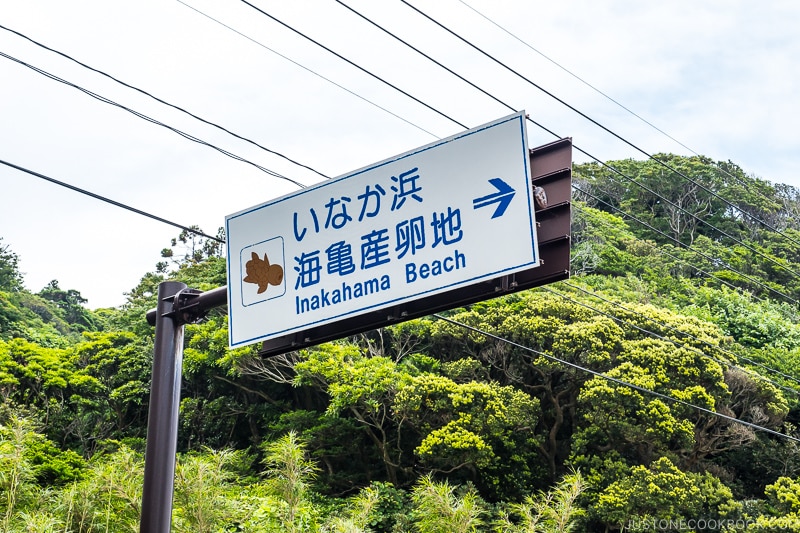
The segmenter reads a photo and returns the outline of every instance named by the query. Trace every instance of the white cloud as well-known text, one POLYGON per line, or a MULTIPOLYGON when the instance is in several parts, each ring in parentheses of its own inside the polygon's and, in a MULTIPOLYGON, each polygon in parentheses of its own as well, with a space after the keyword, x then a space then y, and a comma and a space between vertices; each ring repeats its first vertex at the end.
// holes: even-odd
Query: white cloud
MULTIPOLYGON (((761 178, 800 186, 798 137, 800 36, 796 31, 800 5, 790 1, 761 4, 739 1, 645 3, 629 1, 524 2, 520 0, 464 0, 560 64, 561 68, 524 46, 456 0, 437 2, 416 0, 413 4, 575 107, 650 152, 688 152, 562 70, 563 66, 701 154, 735 162, 761 178)), ((263 48, 178 2, 147 0, 140 2, 17 0, 3 4, 1 23, 329 175, 337 175, 432 141, 431 135, 263 48)), ((293 186, 33 72, 0 57, 0 158, 186 225, 199 224, 210 234, 223 224, 225 215, 293 190, 293 186)), ((242 3, 185 0, 197 8, 440 138, 461 129, 442 113, 470 127, 510 113, 506 107, 438 68, 332 1, 256 2, 264 9, 435 108, 428 109, 324 51, 242 3)), ((4 208, 0 214, 0 235, 21 258, 28 286, 37 291, 53 277, 89 298, 89 306, 118 305, 143 274, 154 267, 159 252, 179 230, 134 215, 2 166, 0 172, 4 208)), ((526 109, 535 119, 603 160, 643 156, 397 2, 345 1, 512 107, 526 109)), ((181 129, 275 171, 310 185, 322 178, 122 87, 5 31, 0 31, 0 50, 181 129)), ((551 135, 531 125, 528 130, 533 145, 553 140, 551 135)))

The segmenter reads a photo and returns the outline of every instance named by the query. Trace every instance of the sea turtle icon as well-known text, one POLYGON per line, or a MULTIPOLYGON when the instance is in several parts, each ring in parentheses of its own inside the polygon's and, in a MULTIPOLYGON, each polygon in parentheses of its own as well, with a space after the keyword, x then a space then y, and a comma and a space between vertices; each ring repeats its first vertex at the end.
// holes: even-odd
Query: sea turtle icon
POLYGON ((245 264, 246 275, 243 279, 244 282, 258 285, 258 289, 257 294, 262 294, 268 289, 269 285, 278 286, 282 283, 284 272, 283 267, 278 264, 270 264, 267 254, 265 252, 262 260, 256 252, 251 252, 251 259, 245 264))

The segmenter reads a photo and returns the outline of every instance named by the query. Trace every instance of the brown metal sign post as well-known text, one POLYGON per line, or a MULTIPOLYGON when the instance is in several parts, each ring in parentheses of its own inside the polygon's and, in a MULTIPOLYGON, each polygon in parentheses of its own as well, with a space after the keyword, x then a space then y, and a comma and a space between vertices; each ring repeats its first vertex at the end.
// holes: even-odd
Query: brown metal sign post
POLYGON ((157 308, 147 313, 148 322, 155 327, 155 345, 148 422, 140 528, 140 533, 166 533, 170 532, 175 468, 182 365, 184 325, 200 320, 211 308, 226 305, 227 288, 223 287, 204 293, 187 288, 186 284, 167 280, 159 285, 157 308))
MULTIPOLYGON (((569 278, 570 248, 572 141, 566 138, 529 150, 531 189, 536 201, 536 220, 540 261, 536 267, 404 303, 265 341, 260 352, 264 358, 395 323, 569 278)), ((211 308, 226 305, 228 301, 228 287, 221 287, 202 293, 177 282, 163 282, 159 287, 159 306, 147 313, 148 322, 156 327, 155 350, 149 412, 140 533, 168 533, 170 529, 177 441, 184 325, 200 320, 211 308)), ((280 284, 284 272, 275 272, 266 255, 252 253, 253 273, 248 268, 246 282, 258 284, 259 292, 265 292, 270 285, 280 284)))

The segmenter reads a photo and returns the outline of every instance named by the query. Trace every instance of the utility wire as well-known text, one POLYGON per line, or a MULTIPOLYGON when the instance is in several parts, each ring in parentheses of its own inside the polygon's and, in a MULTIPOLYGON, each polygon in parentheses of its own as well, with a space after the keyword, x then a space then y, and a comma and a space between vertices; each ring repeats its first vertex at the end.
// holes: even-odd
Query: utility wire
MULTIPOLYGON (((163 222, 201 236, 220 242, 225 242, 219 238, 208 235, 201 232, 156 216, 109 199, 101 196, 65 183, 24 168, 5 161, 0 161, 0 162, 6 165, 19 170, 30 174, 40 178, 51 182, 71 189, 81 193, 101 200, 111 204, 151 218, 155 220, 163 222)), ((752 427, 772 432, 776 434, 783 435, 778 433, 771 430, 730 417, 726 417, 725 415, 721 415, 712 411, 677 400, 643 388, 635 386, 614 378, 610 378, 599 373, 595 373, 596 375, 601 376, 624 385, 630 386, 642 391, 657 395, 669 400, 684 404, 703 411, 727 418, 731 420, 739 423, 743 423, 752 427)), ((31 66, 12 57, 6 54, 2 54, 3 56, 29 67, 38 72, 58 81, 62 81, 62 82, 79 89, 88 94, 105 102, 114 104, 139 116, 148 120, 153 121, 153 120, 138 113, 128 109, 95 94, 85 90, 75 85, 60 79, 41 70, 31 66)), ((160 102, 185 112, 189 114, 195 118, 200 120, 204 122, 215 126, 235 136, 244 140, 247 140, 221 127, 204 120, 182 109, 167 103, 147 93, 129 85, 119 81, 112 77, 106 74, 96 70, 81 63, 61 53, 45 47, 46 48, 76 62, 89 69, 102 74, 115 80, 130 88, 132 88, 147 95, 152 97, 160 102)), ((40 44, 22 35, 7 29, 7 28, 0 26, 2 28, 17 34, 30 40, 36 44, 40 44)), ((182 132, 178 131, 173 128, 168 128, 185 136, 187 135, 182 132)), ((559 295, 565 298, 569 298, 564 295, 553 291, 554 293, 559 295)), ((770 381, 770 382, 781 388, 787 388, 780 385, 770 381)), ((603 312, 595 309, 596 312, 610 316, 603 312)), ((648 331, 633 325, 644 332, 648 331)), ((311 170, 315 170, 309 167, 305 167, 305 165, 300 165, 311 170)), ((323 176, 324 177, 328 177, 316 171, 313 171, 323 176)), ((647 332, 654 336, 658 336, 652 332, 647 332)), ((338 2, 344 6, 350 8, 341 2, 338 2)), ((610 317, 616 320, 621 320, 615 317, 610 317)), ((264 149, 273 153, 275 153, 270 150, 265 148, 264 149)), ((545 354, 540 353, 540 355, 547 357, 545 354)), ((594 372, 587 369, 583 369, 589 372, 594 372)), ((706 355, 698 350, 696 350, 702 354, 700 355, 706 355)), ((256 143, 252 143, 260 147, 262 147, 256 143)), ((767 379, 762 376, 758 376, 763 379, 767 379)), ((719 363, 719 361, 713 358, 712 359, 719 363)), ((563 363, 570 364, 564 361, 561 361, 563 363)), ((576 365, 573 365, 579 368, 583 368, 576 365)), ((506 342, 511 342, 506 340, 502 339, 506 342)), ((299 164, 293 161, 292 162, 299 165, 299 164)), ((481 332, 483 333, 488 335, 486 332, 481 332)), ((552 359, 558 360, 556 357, 552 359)), ((788 390, 792 390, 794 393, 793 389, 786 389, 788 390)), ((448 71, 453 72, 448 69, 448 71)), ((459 76, 459 78, 464 79, 459 76)), ((487 95, 492 96, 487 93, 487 95)), ((248 140, 248 142, 253 142, 248 140)))
POLYGON ((562 359, 480 329, 444 316, 440 314, 433 314, 434 317, 491 339, 504 343, 547 359, 606 380, 619 385, 677 404, 714 416, 760 431, 800 443, 800 439, 774 430, 702 407, 625 381, 562 359))
MULTIPOLYGON (((380 105, 353 91, 336 82, 301 64, 247 35, 213 17, 193 6, 192 6, 181 0, 175 0, 192 10, 231 31, 291 63, 346 92, 379 109, 423 132, 437 139, 442 139, 435 134, 380 105)), ((328 176, 322 175, 327 178, 328 176)))
MULTIPOLYGON (((436 64, 438 66, 446 70, 479 91, 505 106, 515 112, 515 108, 504 102, 458 74, 444 65, 410 44, 396 35, 370 19, 340 0, 334 0, 338 3, 371 24, 389 35, 436 64)), ((243 0, 246 4, 298 34, 309 40, 319 46, 360 69, 364 70, 339 54, 333 51, 283 22, 266 13, 249 3, 243 0)), ((630 180, 634 183, 644 188, 656 196, 671 204, 672 202, 655 191, 645 187, 638 182, 604 163, 598 158, 592 156, 586 152, 582 152, 588 156, 595 160, 602 165, 606 166, 615 172, 630 180)), ((743 245, 743 246, 749 246, 734 237, 729 235, 706 221, 689 212, 680 206, 673 205, 684 212, 694 217, 701 223, 707 224, 715 230, 743 245)), ((541 128, 557 137, 558 135, 527 117, 532 122, 541 128)), ((774 263, 775 259, 768 256, 763 256, 774 263)), ((791 299, 788 295, 774 291, 784 297, 791 299)), ((367 72, 371 75, 382 81, 384 81, 370 72, 367 72)), ((403 93, 421 103, 422 102, 410 95, 403 93)), ((438 112, 430 106, 423 103, 425 106, 438 112)), ((731 270, 735 271, 737 270, 728 265, 731 270)), ((653 230, 663 233, 648 225, 653 230)), ((454 121, 457 124, 464 127, 461 123, 454 121)), ((755 283, 759 283, 759 281, 750 279, 755 283)), ((747 277, 742 272, 738 274, 747 277)), ((673 238, 665 234, 664 234, 667 238, 673 238)), ((761 253, 756 250, 752 250, 756 253, 761 253)), ((787 268, 783 265, 776 263, 780 266, 787 268)), ((681 242, 674 239, 678 242, 683 245, 681 242)))
MULTIPOLYGON (((734 368, 764 381, 776 387, 800 396, 800 391, 776 382, 763 375, 752 370, 741 367, 732 362, 719 359, 707 354, 701 350, 686 343, 671 339, 630 322, 559 292, 548 287, 543 287, 542 290, 550 293, 584 307, 624 325, 631 327, 649 336, 672 344, 677 347, 683 347, 695 352, 702 357, 709 359, 723 366, 734 368)), ((618 302, 607 299, 594 292, 566 282, 561 282, 566 286, 618 308, 646 319, 655 324, 675 332, 683 336, 689 337, 738 360, 738 355, 719 347, 713 345, 675 327, 658 321, 641 313, 628 308, 618 302)), ((800 380, 749 359, 750 363, 800 384, 800 380)))
MULTIPOLYGON (((473 87, 479 90, 483 93, 493 98, 493 99, 509 108, 509 109, 514 110, 514 108, 498 99, 482 89, 473 83, 467 80, 450 69, 446 67, 440 63, 418 49, 414 47, 394 34, 390 32, 381 26, 377 24, 367 17, 363 15, 346 4, 340 0, 336 0, 338 3, 363 19, 369 22, 376 27, 380 29, 394 38, 398 40, 418 53, 422 55, 442 68, 446 69, 447 71, 456 76, 463 81, 467 82, 473 87)), ((347 59, 314 40, 283 22, 268 14, 254 6, 247 1, 243 0, 244 3, 253 8, 291 30, 309 40, 318 46, 319 46, 332 53, 338 57, 359 68, 362 70, 365 70, 363 68, 359 67, 347 59)), ((729 235, 713 225, 709 224, 713 229, 738 242, 744 246, 748 246, 747 245, 734 237, 729 235)), ((673 204, 676 207, 682 210, 688 214, 695 217, 699 222, 708 224, 705 220, 701 219, 700 218, 684 209, 680 206, 673 204)), ((666 201, 671 203, 669 200, 658 193, 649 189, 645 187, 650 192, 656 196, 661 198, 666 201)), ((627 176, 612 168, 616 172, 637 184, 644 187, 635 180, 627 176)), ((592 156, 585 152, 585 153, 600 163, 603 164, 599 159, 592 156)), ((771 261, 775 262, 775 259, 768 256, 763 256, 771 261)), ((788 298, 791 299, 788 295, 784 295, 778 291, 775 291, 776 293, 788 298)), ((382 81, 382 79, 369 72, 367 72, 382 81)), ((786 269, 786 266, 776 262, 780 266, 786 269)), ((434 109, 431 107, 426 104, 422 104, 430 109, 434 109)), ((760 253, 758 250, 752 250, 756 253, 760 253)), ((413 97, 417 102, 423 103, 413 97)), ((464 126, 456 121, 455 122, 463 127, 464 126)), ((559 136, 551 132, 551 133, 558 137, 559 136)), ((751 280, 757 283, 757 280, 751 280)), ((438 110, 433 110, 438 112, 438 110)), ((731 269, 735 271, 732 267, 731 269)), ((740 274, 744 276, 741 272, 740 274)), ((537 124, 541 127, 541 125, 537 124)))
POLYGON ((602 166, 629 181, 637 186, 681 211, 699 223, 708 226, 723 236, 745 247, 754 253, 786 271, 796 277, 800 277, 800 273, 784 264, 776 258, 766 254, 716 226, 696 214, 677 204, 656 191, 624 173, 607 163, 603 162, 596 158, 592 158, 602 166))
MULTIPOLYGON (((628 113, 648 126, 652 128, 685 149, 697 157, 703 157, 702 155, 668 133, 655 125, 595 86, 571 71, 495 21, 463 0, 457 0, 462 4, 487 21, 543 58, 628 113)), ((719 162, 713 162, 714 166, 725 175, 737 181, 744 186, 750 185, 739 177, 723 168, 719 162)), ((800 242, 793 239, 788 235, 784 235, 787 239, 796 244, 800 245, 800 242)), ((760 193, 761 198, 771 200, 766 194, 760 193)))
POLYGON ((28 174, 88 196, 152 219, 178 228, 205 238, 216 241, 220 243, 225 243, 223 239, 206 234, 201 231, 168 220, 122 203, 67 183, 50 177, 18 165, 0 159, 0 164, 2 164, 28 174))
MULTIPOLYGON (((713 229, 737 243, 749 249, 757 254, 765 257, 775 264, 781 267, 785 270, 797 276, 794 270, 787 267, 779 262, 775 259, 765 255, 739 239, 728 234, 714 225, 672 202, 660 194, 610 165, 593 156, 582 150, 580 151, 595 160, 603 167, 618 175, 645 190, 664 201, 676 207, 699 222, 713 229)), ((796 303, 795 299, 775 289, 768 289, 796 303)), ((655 230, 663 235, 667 235, 659 230, 655 230)), ((668 238, 680 242, 672 237, 668 238)), ((741 275, 748 277, 742 273, 737 271, 741 275)), ((683 245, 689 248, 692 247, 688 245, 683 245)), ((651 226, 647 225, 652 229, 656 229, 651 226)), ((577 147, 573 145, 577 150, 577 147)), ((732 270, 736 270, 731 267, 732 270)), ((633 217, 632 215, 627 215, 633 217)))
POLYGON ((413 50, 449 73, 455 76, 472 87, 514 112, 519 111, 507 103, 498 98, 462 76, 443 64, 380 25, 340 0, 333 0, 369 23, 413 50))
POLYGON ((442 112, 422 101, 363 67, 359 65, 305 34, 254 5, 246 0, 240 0, 245 4, 265 16, 307 40, 320 47, 342 60, 366 74, 383 83, 439 115, 451 121, 465 129, 469 129, 468 127, 442 112))
MULTIPOLYGON (((436 64, 480 91, 484 94, 489 96, 514 112, 515 108, 495 97, 475 84, 467 80, 450 69, 413 46, 393 33, 376 23, 356 10, 339 0, 334 0, 338 3, 371 24, 389 35, 436 64)), ((614 168, 602 162, 599 158, 595 157, 576 146, 574 147, 599 163, 643 188, 698 220, 698 222, 709 225, 710 227, 746 247, 750 247, 738 239, 729 235, 713 225, 682 208, 660 194, 648 188, 614 168)), ((315 44, 325 49, 340 58, 352 64, 349 60, 334 52, 323 45, 299 32, 293 28, 269 15, 260 10, 259 11, 288 28, 308 39, 315 44)), ((560 138, 560 136, 528 117, 525 117, 530 121, 551 134, 560 138)), ((784 297, 794 301, 791 297, 761 284, 763 286, 771 290, 784 297)), ((767 259, 786 269, 787 267, 768 256, 763 256, 767 259)), ((422 104, 430 109, 434 109, 430 106, 422 104)), ((244 0, 243 1, 252 7, 256 8, 244 0)), ((760 284, 760 282, 750 279, 755 283, 760 284)), ((461 123, 454 121, 457 124, 464 127, 461 123)), ((744 274, 739 272, 741 276, 748 277, 744 274)), ((733 272, 737 270, 729 266, 733 272)), ((760 253, 758 250, 752 250, 756 253, 760 253)), ((419 102, 416 98, 412 98, 419 102)))
MULTIPOLYGON (((604 298, 595 292, 591 292, 587 290, 564 281, 562 284, 571 287, 588 295, 593 296, 605 302, 618 307, 628 312, 636 314, 645 318, 665 328, 673 330, 683 335, 694 339, 735 358, 743 360, 753 365, 792 381, 800 384, 800 380, 794 377, 749 358, 712 345, 694 336, 689 333, 683 332, 674 327, 659 322, 638 312, 628 309, 619 303, 604 298)), ((733 285, 721 278, 717 278, 713 273, 709 273, 675 256, 666 252, 659 248, 658 251, 671 257, 676 260, 687 264, 702 274, 714 277, 734 290, 740 290, 740 288, 733 285)), ((604 203, 615 209, 615 207, 587 193, 584 193, 604 203)), ((778 387, 787 388, 779 384, 770 380, 766 380, 778 387)), ((800 392, 795 389, 787 389, 799 394, 800 392)), ((753 296, 760 301, 764 301, 756 296, 753 296)), ((577 301, 581 305, 586 305, 577 301)), ((555 291, 549 291, 557 294, 555 291)), ((763 378, 765 376, 758 375, 763 378)), ((650 228, 656 231, 655 228, 650 228)))
POLYGON ((67 59, 85 68, 114 81, 121 85, 138 92, 162 104, 172 108, 206 124, 214 127, 238 139, 242 140, 267 152, 282 158, 296 165, 309 170, 325 178, 330 178, 311 167, 300 163, 276 151, 270 149, 252 140, 237 134, 222 126, 203 118, 180 107, 155 96, 148 92, 122 81, 111 75, 90 66, 64 53, 47 46, 19 32, 1 25, 0 29, 10 32, 42 48, 67 59))
MULTIPOLYGON (((724 279, 717 276, 712 272, 708 272, 692 264, 688 261, 666 251, 661 247, 655 247, 660 254, 665 255, 676 261, 691 267, 696 272, 715 279, 735 291, 740 291, 743 289, 735 285, 724 279)), ((624 219, 629 219, 642 224, 654 231, 658 232, 660 231, 634 216, 623 212, 618 208, 587 192, 582 191, 581 189, 573 185, 573 188, 620 213, 624 219)), ((751 296, 759 301, 764 301, 764 299, 753 293, 747 293, 751 296)), ((571 204, 579 210, 586 212, 585 209, 576 204, 571 204)), ((687 246, 673 238, 660 232, 665 236, 674 240, 683 246, 687 246)), ((607 221, 599 221, 607 227, 611 226, 607 221)), ((742 275, 744 275, 740 272, 733 269, 732 270, 742 275)), ((764 288, 769 289, 766 285, 764 288)))
POLYGON ((42 75, 76 89, 102 102, 119 108, 147 121, 165 128, 176 133, 181 136, 196 143, 207 146, 231 158, 248 164, 274 177, 285 180, 301 188, 305 188, 306 186, 292 179, 212 144, 132 109, 75 84, 18 59, 3 52, 0 52, 0 57, 4 57, 28 68, 42 75))
MULTIPOLYGON (((181 108, 168 103, 160 99, 155 97, 148 93, 137 88, 120 81, 113 77, 103 72, 88 66, 74 59, 67 55, 52 49, 41 44, 18 32, 9 29, 1 25, 0 28, 1 28, 16 34, 50 51, 57 53, 62 56, 75 62, 86 68, 110 78, 115 81, 140 92, 155 99, 159 102, 179 110, 184 112, 197 119, 201 121, 219 128, 239 138, 247 141, 258 146, 271 153, 275 154, 280 155, 293 163, 313 171, 317 173, 322 176, 328 178, 325 175, 318 172, 310 167, 308 167, 290 159, 264 147, 235 134, 222 127, 215 124, 209 122, 193 114, 186 111, 181 108)), ((338 0, 335 0, 339 3, 356 14, 360 16, 366 20, 402 42, 435 63, 449 72, 455 75, 460 79, 468 83, 475 88, 480 90, 486 95, 491 97, 502 104, 505 105, 513 110, 512 107, 496 98, 492 95, 480 88, 476 85, 470 82, 453 71, 443 65, 409 44, 393 34, 387 30, 376 24, 369 19, 365 17, 342 2, 338 0)), ((27 64, 19 61, 12 57, 5 54, 2 54, 8 58, 14 60, 39 72, 59 81, 63 81, 58 78, 53 76, 27 64)), ((85 190, 86 193, 97 197, 129 209, 133 208, 129 208, 123 204, 118 204, 114 202, 95 195, 85 190)), ((67 84, 79 89, 97 98, 98 96, 93 93, 88 92, 81 88, 67 82, 67 84)), ((185 228, 182 226, 166 221, 166 222, 181 228, 193 231, 188 228, 185 228)), ((211 237, 195 231, 192 232, 211 238, 211 237)), ((10 165, 23 170, 28 171, 16 166, 9 164, 10 165)), ((141 213, 147 216, 152 216, 143 212, 141 213)), ((135 112, 133 113, 138 115, 136 116, 142 116, 135 112)), ((103 101, 107 101, 101 97, 98 98, 102 99, 103 101)), ((184 4, 193 9, 190 5, 184 4)), ((789 377, 790 378, 792 377, 784 375, 785 377, 789 377)), ((142 117, 148 119, 150 117, 142 117)), ((64 184, 65 187, 69 185, 64 184)), ((200 13, 206 16, 204 13, 200 13)), ((75 188, 79 191, 80 189, 75 188)), ((39 174, 33 173, 35 175, 39 174)), ((215 238, 214 238, 216 240, 220 240, 215 238)), ((178 0, 179 2, 182 0, 178 0)), ((178 132, 182 134, 182 132, 178 132)), ((42 177, 41 175, 38 176, 42 177)), ((154 218, 158 219, 157 217, 154 218)), ((211 19, 216 20, 217 19, 211 19)), ((128 108, 122 108, 127 109, 128 108)))
MULTIPOLYGON (((642 185, 634 179, 627 176, 616 169, 602 162, 599 158, 595 157, 576 146, 574 147, 599 163, 605 166, 614 172, 622 176, 636 184, 644 188, 656 196, 663 199, 665 201, 674 205, 679 209, 696 218, 700 222, 708 225, 715 230, 728 236, 726 233, 704 220, 689 212, 680 206, 678 206, 662 195, 642 185)), ((341 59, 353 65, 362 70, 365 70, 339 54, 331 50, 320 43, 314 40, 283 22, 254 6, 245 0, 241 0, 246 4, 291 30, 309 40, 313 43, 332 53, 341 59)), ((408 46, 412 46, 409 44, 370 20, 345 4, 341 2, 338 3, 367 20, 393 37, 408 46)), ((403 93, 426 106, 428 108, 433 110, 451 120, 455 123, 465 128, 465 126, 459 122, 443 114, 431 106, 422 102, 414 97, 405 93, 403 93)), ((774 289, 765 286, 756 280, 750 279, 755 283, 761 285, 770 290, 792 301, 796 301, 792 298, 774 289)), ((532 122, 555 136, 560 138, 560 136, 527 117, 532 122)), ((734 237, 730 236, 728 237, 746 247, 749 246, 734 237)), ((776 262, 775 259, 765 256, 767 259, 771 260, 780 266, 786 269, 785 265, 776 262)), ((383 81, 383 80, 370 72, 366 71, 366 72, 380 80, 383 81)), ((503 103, 512 110, 515 109, 507 104, 503 103)), ((411 48, 422 54, 419 50, 413 47, 411 48)), ((446 69, 451 73, 455 74, 451 69, 446 69)), ((427 58, 432 60, 428 55, 423 54, 427 58)), ((436 62, 436 64, 444 68, 440 63, 436 62)), ((461 80, 465 79, 456 74, 461 80)), ((738 274, 750 278, 742 273, 738 274)), ((756 253, 761 253, 756 250, 752 250, 756 253)), ((501 101, 493 97, 496 101, 501 102, 501 101)), ((478 87, 471 83, 470 83, 474 87, 478 87)), ((489 94, 482 90, 480 90, 486 94, 489 94)), ((686 246, 682 242, 681 246, 686 246)), ((731 270, 736 271, 736 269, 731 268, 731 270)), ((404 0, 400 0, 402 1, 407 4, 404 0)), ((391 87, 395 88, 394 86, 390 85, 391 87)), ((463 40, 460 36, 459 38, 463 40)))
MULTIPOLYGON (((340 0, 334 0, 338 3, 374 26, 453 75, 512 111, 516 111, 516 109, 463 77, 441 63, 367 17, 340 0)), ((778 261, 773 257, 769 256, 716 227, 655 191, 632 178, 625 176, 629 180, 695 219, 700 223, 709 225, 724 236, 733 240, 769 261, 786 270, 795 276, 800 277, 799 273, 778 261)), ((632 146, 637 147, 568 104, 508 67, 476 46, 418 10, 403 0, 400 0, 427 18, 496 62, 524 79, 536 87, 572 110, 601 127, 608 132, 632 146)), ((528 117, 525 118, 557 137, 562 137, 540 125, 528 117)), ((689 177, 679 173, 685 178, 701 187, 689 177)), ((657 161, 654 157, 639 149, 650 158, 657 161)), ((598 158, 592 158, 602 164, 598 158)), ((676 172, 678 171, 661 163, 676 172)))
MULTIPOLYGON (((218 125, 201 118, 177 106, 171 104, 144 91, 119 80, 103 72, 93 68, 67 55, 41 44, 30 38, 20 33, 0 25, 0 28, 13 33, 28 40, 33 43, 52 52, 56 53, 86 68, 109 78, 125 86, 148 96, 156 100, 161 103, 183 112, 198 120, 222 130, 240 139, 244 140, 261 148, 269 152, 284 158, 297 165, 308 169, 318 174, 323 177, 327 178, 329 177, 310 167, 301 164, 291 159, 250 140, 236 134, 218 125)), ((48 181, 60 185, 101 200, 111 204, 151 218, 171 225, 204 237, 223 243, 224 241, 218 238, 207 235, 201 232, 156 216, 101 196, 54 179, 5 161, 0 161, 0 162, 6 165, 48 181)), ((388 33, 405 44, 446 70, 485 94, 490 97, 513 110, 513 108, 464 78, 414 47, 370 20, 348 6, 339 0, 335 0, 340 4, 379 28, 388 33)), ((135 114, 136 115, 147 120, 163 125, 157 121, 131 110, 93 93, 50 74, 42 70, 20 61, 6 54, 0 53, 5 57, 17 62, 53 79, 67 84, 107 103, 110 103, 135 114)), ((768 381, 774 385, 791 391, 797 393, 794 389, 790 389, 769 380, 768 381)), ((664 338, 653 333, 633 325, 633 326, 642 331, 663 339, 664 338)), ((597 312, 605 315, 616 320, 621 320, 616 317, 614 317, 596 309, 592 308, 597 312)), ((766 369, 775 372, 775 370, 753 361, 750 361, 754 364, 761 366, 766 369)), ((165 126, 188 138, 190 138, 184 133, 164 125, 165 126)), ((568 299, 568 297, 552 290, 553 293, 568 299)), ((779 373, 785 377, 794 380, 794 378, 785 374, 779 373)), ((567 285, 579 290, 584 290, 568 284, 567 285)), ((718 360, 711 358, 713 360, 721 364, 718 360)), ((302 187, 299 183, 293 182, 294 183, 302 187)), ((594 295, 602 300, 602 297, 594 295)), ((190 5, 184 4, 193 9, 190 5)), ((273 17, 269 17, 279 22, 273 17)), ((764 377, 759 375, 763 379, 767 379, 764 377)), ((644 154, 647 155, 652 158, 649 154, 644 154)), ((201 12, 201 14, 208 16, 203 13, 201 12)), ((736 368, 735 365, 730 365, 736 368)), ((220 22, 215 19, 211 19, 220 22)), ((458 124, 464 127, 462 124, 458 124)), ((590 308, 592 306, 586 306, 590 308)), ((184 3, 179 0, 177 1, 184 3)), ((609 133, 614 133, 609 131, 609 133)), ((279 177, 283 176, 275 176, 279 177)))
MULTIPOLYGON (((731 271, 735 272, 752 283, 761 287, 795 304, 799 304, 800 302, 789 295, 785 294, 738 270, 726 262, 718 258, 712 257, 698 250, 691 245, 684 243, 672 236, 671 236, 633 215, 625 212, 614 206, 581 189, 573 183, 574 189, 607 205, 613 209, 621 213, 627 218, 631 219, 677 244, 690 250, 713 263, 720 263, 731 271)), ((723 282, 725 281, 715 276, 713 276, 723 282)))
POLYGON ((623 137, 562 99, 496 58, 490 54, 411 4, 406 0, 399 0, 404 4, 422 16, 496 63, 548 96, 627 145, 662 166, 701 188, 733 209, 759 223, 765 227, 789 239, 780 231, 754 215, 744 211, 739 207, 704 185, 690 178, 690 177, 649 153, 637 145, 623 137))

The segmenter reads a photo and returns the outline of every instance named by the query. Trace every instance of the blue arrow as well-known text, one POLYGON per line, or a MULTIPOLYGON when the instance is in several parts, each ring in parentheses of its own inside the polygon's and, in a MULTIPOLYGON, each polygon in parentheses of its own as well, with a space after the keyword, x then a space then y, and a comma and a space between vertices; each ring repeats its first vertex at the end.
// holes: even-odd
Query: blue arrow
POLYGON ((497 218, 503 215, 515 194, 515 190, 500 178, 493 178, 488 180, 498 191, 482 197, 473 200, 473 208, 476 209, 496 203, 498 204, 496 209, 491 218, 497 218))

